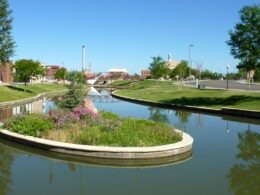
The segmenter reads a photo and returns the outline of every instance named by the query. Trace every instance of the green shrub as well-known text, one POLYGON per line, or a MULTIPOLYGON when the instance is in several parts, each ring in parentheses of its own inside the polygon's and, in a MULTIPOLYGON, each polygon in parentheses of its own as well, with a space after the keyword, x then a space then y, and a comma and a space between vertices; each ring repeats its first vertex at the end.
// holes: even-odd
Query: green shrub
POLYGON ((29 114, 31 115, 21 116, 16 116, 5 122, 4 127, 15 132, 22 134, 33 136, 41 136, 43 132, 44 133, 49 130, 53 127, 53 122, 45 116, 40 114, 29 114))
POLYGON ((74 141, 79 144, 94 145, 96 145, 101 135, 100 128, 96 126, 92 126, 90 127, 86 128, 88 129, 83 129, 81 133, 75 136, 74 141))
MULTIPOLYGON (((157 146, 158 145, 171 144, 182 140, 182 134, 175 132, 175 128, 170 125, 164 123, 146 120, 143 120, 131 118, 121 118, 117 115, 109 112, 100 112, 99 115, 91 117, 78 118, 78 121, 74 121, 68 120, 68 124, 62 127, 56 126, 54 120, 47 116, 35 114, 15 116, 5 122, 4 127, 12 131, 22 134, 47 138, 57 141, 66 141, 71 143, 92 145, 132 147, 157 146), (56 134, 52 133, 56 131, 56 134)), ((62 121, 64 121, 62 117, 62 121)))

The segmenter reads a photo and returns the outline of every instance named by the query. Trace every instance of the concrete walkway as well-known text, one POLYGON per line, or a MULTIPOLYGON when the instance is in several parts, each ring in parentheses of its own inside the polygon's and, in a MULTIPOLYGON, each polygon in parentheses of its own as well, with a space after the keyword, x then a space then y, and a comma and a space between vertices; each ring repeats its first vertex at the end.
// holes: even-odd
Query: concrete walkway
MULTIPOLYGON (((206 88, 219 89, 227 89, 227 81, 225 80, 202 80, 204 81, 199 81, 199 84, 204 85, 205 85, 206 88)), ((248 91, 248 83, 231 80, 229 80, 228 83, 228 88, 231 90, 248 91)), ((260 85, 252 82, 250 91, 260 92, 260 85)), ((185 82, 185 85, 190 85, 195 87, 196 85, 196 81, 187 81, 189 82, 185 82)))

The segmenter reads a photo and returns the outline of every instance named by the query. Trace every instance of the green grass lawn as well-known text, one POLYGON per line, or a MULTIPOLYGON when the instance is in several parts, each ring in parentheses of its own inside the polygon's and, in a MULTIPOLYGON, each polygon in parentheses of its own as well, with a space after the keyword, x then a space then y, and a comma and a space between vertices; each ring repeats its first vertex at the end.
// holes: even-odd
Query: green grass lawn
POLYGON ((67 89, 67 87, 63 85, 53 84, 34 84, 32 85, 28 85, 26 89, 26 93, 24 90, 25 86, 24 85, 10 86, 0 86, 0 102, 5 102, 23 99, 35 96, 41 93, 50 92, 57 92, 62 91, 67 89))
POLYGON ((119 86, 128 86, 132 83, 136 82, 138 81, 128 80, 118 80, 113 82, 109 85, 114 87, 119 86))
POLYGON ((203 90, 188 87, 184 87, 182 91, 178 90, 178 86, 174 85, 172 81, 158 81, 147 80, 134 83, 132 85, 129 89, 116 92, 116 94, 139 99, 154 101, 154 102, 169 103, 184 105, 198 106, 203 107, 218 109, 225 107, 254 110, 260 110, 260 93, 256 92, 240 91, 231 91, 221 90, 201 89, 203 90))

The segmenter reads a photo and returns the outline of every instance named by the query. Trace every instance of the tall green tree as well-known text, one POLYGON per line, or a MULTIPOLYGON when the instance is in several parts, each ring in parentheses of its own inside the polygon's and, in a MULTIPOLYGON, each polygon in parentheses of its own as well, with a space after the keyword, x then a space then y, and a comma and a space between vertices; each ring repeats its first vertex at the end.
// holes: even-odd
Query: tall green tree
POLYGON ((11 15, 12 11, 10 10, 8 0, 0 0, 0 65, 4 64, 9 61, 9 58, 14 55, 14 51, 15 43, 12 36, 11 32, 12 28, 12 23, 13 19, 11 15))
POLYGON ((45 68, 42 66, 41 65, 39 61, 36 61, 24 59, 22 60, 20 60, 16 61, 15 66, 15 72, 14 77, 15 81, 24 82, 25 84, 25 85, 29 82, 31 77, 35 76, 39 76, 40 75, 44 76, 46 72, 45 68))
POLYGON ((67 72, 65 68, 60 68, 62 69, 58 69, 55 74, 55 76, 54 74, 55 79, 62 80, 64 80, 67 74, 67 72))
POLYGON ((240 60, 239 65, 238 63, 237 68, 245 70, 248 72, 254 70, 258 67, 260 67, 260 5, 254 5, 252 6, 246 6, 241 9, 239 13, 241 21, 235 25, 235 29, 229 31, 230 38, 227 42, 231 49, 231 53, 235 58, 240 60))
POLYGON ((182 60, 176 67, 176 68, 172 70, 171 75, 172 78, 176 78, 177 77, 181 80, 185 78, 189 75, 189 69, 188 62, 184 60, 182 60))
POLYGON ((66 77, 68 81, 72 82, 83 83, 84 83, 84 79, 83 75, 81 71, 72 71, 68 72, 66 77))
POLYGON ((166 62, 164 61, 162 57, 158 56, 154 56, 153 58, 152 56, 152 62, 150 64, 149 69, 151 72, 152 79, 153 78, 157 79, 162 77, 165 78, 167 77, 169 72, 169 68, 166 66, 166 62))

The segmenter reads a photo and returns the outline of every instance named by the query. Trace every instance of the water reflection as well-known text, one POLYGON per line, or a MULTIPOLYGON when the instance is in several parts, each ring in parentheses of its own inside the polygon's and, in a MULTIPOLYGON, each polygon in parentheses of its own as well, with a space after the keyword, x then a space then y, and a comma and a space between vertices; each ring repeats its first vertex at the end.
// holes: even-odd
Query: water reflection
POLYGON ((238 150, 238 154, 236 156, 237 159, 242 161, 241 163, 235 164, 230 169, 228 176, 230 187, 235 193, 241 195, 249 194, 251 195, 256 194, 260 194, 260 138, 260 134, 251 130, 249 125, 249 129, 243 132, 238 132, 239 143, 237 146, 238 150))
POLYGON ((185 111, 181 110, 176 110, 175 112, 175 116, 179 118, 179 121, 183 124, 187 123, 189 121, 189 117, 190 117, 192 113, 190 112, 185 111))
POLYGON ((149 119, 155 121, 169 123, 169 119, 167 113, 165 113, 165 109, 158 108, 154 107, 149 107, 148 110, 150 111, 150 115, 149 119))
POLYGON ((11 117, 11 116, 23 113, 48 113, 50 109, 56 109, 57 107, 55 103, 53 98, 43 98, 36 101, 27 103, 25 104, 11 107, 8 107, 0 109, 0 121, 3 121, 11 117))
POLYGON ((6 147, 0 143, 0 193, 1 195, 5 195, 11 192, 12 180, 12 163, 14 159, 14 153, 11 151, 6 147))

